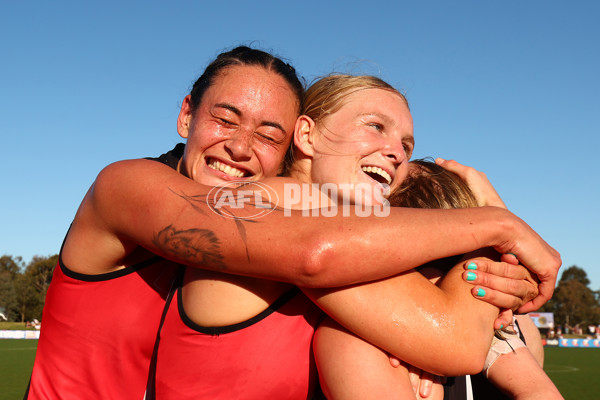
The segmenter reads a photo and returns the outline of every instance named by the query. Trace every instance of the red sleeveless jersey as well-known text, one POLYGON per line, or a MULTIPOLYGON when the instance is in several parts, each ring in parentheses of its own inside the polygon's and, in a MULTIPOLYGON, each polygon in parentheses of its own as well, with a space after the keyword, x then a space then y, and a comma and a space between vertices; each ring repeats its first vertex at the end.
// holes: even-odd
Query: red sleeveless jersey
POLYGON ((186 316, 182 305, 180 288, 170 305, 162 328, 156 368, 156 395, 159 400, 175 399, 179 400, 188 399, 310 399, 318 379, 311 348, 314 329, 322 317, 321 311, 296 288, 285 294, 263 312, 247 321, 226 327, 207 328, 197 325, 186 316))
POLYGON ((132 400, 144 398, 152 355, 166 298, 173 284, 177 265, 156 256, 143 263, 113 272, 99 275, 87 275, 76 273, 66 268, 60 259, 55 271, 47 293, 42 320, 42 326, 28 394, 28 399, 117 399, 132 400))

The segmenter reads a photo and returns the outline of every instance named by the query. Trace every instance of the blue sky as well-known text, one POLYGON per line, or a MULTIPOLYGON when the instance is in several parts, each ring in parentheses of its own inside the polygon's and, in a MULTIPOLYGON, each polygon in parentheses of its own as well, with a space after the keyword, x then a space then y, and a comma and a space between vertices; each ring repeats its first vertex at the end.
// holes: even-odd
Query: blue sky
POLYGON ((0 8, 0 54, 2 59, 0 79, 0 143, 4 149, 0 174, 3 190, 0 199, 2 223, 0 253, 23 257, 26 262, 34 255, 55 255, 81 200, 100 169, 115 160, 157 155, 177 144, 176 119, 181 101, 208 62, 218 53, 239 44, 250 44, 287 58, 308 81, 331 72, 376 74, 406 92, 415 121, 416 157, 437 156, 456 159, 486 172, 511 210, 524 219, 562 254, 564 268, 575 264, 585 269, 595 290, 600 289, 600 270, 594 248, 598 245, 600 169, 595 159, 600 145, 599 113, 600 103, 599 3, 593 1, 563 2, 552 1, 502 2, 462 1, 347 1, 335 6, 322 1, 284 2, 276 1, 180 2, 136 1, 70 2, 5 2, 0 8))

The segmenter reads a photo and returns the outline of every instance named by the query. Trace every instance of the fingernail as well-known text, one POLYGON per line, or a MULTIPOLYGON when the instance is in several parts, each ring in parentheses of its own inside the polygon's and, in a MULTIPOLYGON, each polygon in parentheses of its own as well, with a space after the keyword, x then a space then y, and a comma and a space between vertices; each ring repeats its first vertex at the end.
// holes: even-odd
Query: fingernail
POLYGON ((467 269, 474 270, 478 269, 477 268, 477 265, 473 262, 471 262, 467 265, 467 269))
POLYGON ((509 255, 513 255, 516 259, 517 258, 516 254, 510 252, 505 254, 509 255))
POLYGON ((472 272, 468 272, 467 275, 467 281, 472 281, 476 279, 477 277, 477 275, 476 274, 472 272))
POLYGON ((500 329, 503 329, 503 324, 501 324, 500 327, 500 329))
POLYGON ((484 289, 480 288, 478 288, 477 291, 477 296, 480 297, 484 297, 486 293, 484 289))

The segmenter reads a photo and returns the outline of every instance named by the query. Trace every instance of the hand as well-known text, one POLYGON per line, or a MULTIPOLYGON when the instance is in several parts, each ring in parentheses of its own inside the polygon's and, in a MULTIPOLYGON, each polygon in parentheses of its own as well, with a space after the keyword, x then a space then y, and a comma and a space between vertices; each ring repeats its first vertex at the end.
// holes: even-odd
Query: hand
POLYGON ((408 370, 409 376, 413 389, 417 398, 425 398, 429 397, 432 392, 434 385, 441 385, 442 381, 442 377, 438 376, 422 370, 411 365, 403 363, 408 370))
POLYGON ((514 315, 512 310, 508 309, 502 309, 499 313, 498 318, 495 320, 494 325, 494 329, 498 330, 499 329, 505 328, 513 323, 513 317, 514 315))
MULTIPOLYGON (((445 377, 441 377, 422 370, 404 362, 392 354, 388 354, 391 366, 396 368, 402 365, 408 370, 409 377, 414 393, 420 397, 418 398, 427 398, 431 393, 434 385, 440 385, 445 381, 445 377)), ((511 322, 512 320, 512 313, 511 315, 511 322)))
POLYGON ((390 363, 392 367, 397 368, 401 365, 402 365, 402 361, 394 355, 390 353, 388 353, 390 363))
POLYGON ((505 239, 494 246, 497 251, 501 253, 511 253, 518 258, 522 265, 536 275, 539 293, 537 297, 523 305, 518 311, 524 313, 537 310, 551 298, 556 284, 558 272, 562 263, 560 255, 556 250, 547 243, 523 221, 518 218, 512 218, 503 230, 508 229, 515 233, 508 233, 505 239))
POLYGON ((473 168, 461 164, 453 160, 445 160, 441 158, 436 158, 435 163, 456 174, 464 181, 465 181, 473 193, 477 201, 479 206, 494 206, 503 208, 507 208, 502 200, 492 185, 487 178, 486 174, 473 168))
MULTIPOLYGON (((522 266, 513 264, 516 260, 514 256, 502 256, 502 259, 511 262, 496 262, 485 259, 475 259, 467 260, 464 264, 465 271, 462 278, 469 283, 476 285, 472 290, 472 294, 477 298, 503 309, 508 309, 512 311, 520 310, 524 304, 528 303, 534 299, 539 295, 538 284, 536 280, 532 276, 529 270, 522 266)), ((502 324, 507 325, 510 321, 502 319, 497 320, 497 325, 502 324)))
MULTIPOLYGON (((525 266, 535 274, 539 283, 539 294, 532 300, 525 303, 518 310, 521 314, 536 310, 549 300, 552 296, 556 282, 559 269, 562 263, 559 253, 549 245, 522 220, 514 217, 515 226, 517 235, 499 245, 493 247, 501 253, 511 252, 519 256, 525 266)), ((502 208, 506 207, 484 173, 463 165, 453 160, 446 160, 438 158, 435 163, 458 175, 467 182, 481 206, 494 206, 502 208)), ((475 287, 474 292, 478 292, 475 287)))

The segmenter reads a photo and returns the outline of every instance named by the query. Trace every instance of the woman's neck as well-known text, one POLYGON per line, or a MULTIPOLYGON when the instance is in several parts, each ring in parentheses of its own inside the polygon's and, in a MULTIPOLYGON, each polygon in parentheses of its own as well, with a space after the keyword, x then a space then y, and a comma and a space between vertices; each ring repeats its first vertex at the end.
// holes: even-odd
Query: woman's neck
POLYGON ((303 183, 312 183, 311 172, 311 159, 304 159, 296 160, 292 165, 286 175, 303 183))

